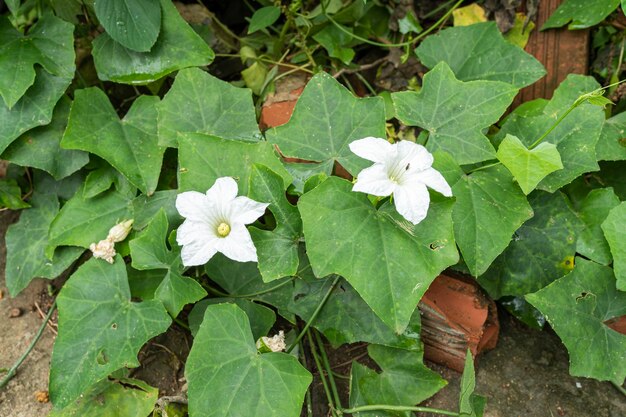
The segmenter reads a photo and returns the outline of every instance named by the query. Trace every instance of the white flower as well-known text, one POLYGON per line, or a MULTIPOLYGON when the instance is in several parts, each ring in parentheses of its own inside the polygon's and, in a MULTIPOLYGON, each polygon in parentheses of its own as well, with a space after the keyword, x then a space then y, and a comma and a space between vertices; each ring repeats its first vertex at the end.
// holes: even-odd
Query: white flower
POLYGON ((98 242, 97 244, 95 243, 90 244, 89 248, 92 252, 94 258, 98 258, 103 259, 112 265, 114 262, 114 258, 116 254, 113 241, 107 238, 98 242))
POLYGON ((240 262, 257 261, 256 249, 245 225, 251 223, 264 214, 266 207, 270 204, 260 203, 243 196, 237 197, 238 189, 237 184, 232 177, 223 177, 217 179, 213 186, 204 194, 193 191, 181 193, 177 196, 176 207, 179 213, 186 219, 177 231, 177 243, 182 246, 181 256, 184 266, 204 265, 216 252, 220 252, 229 258, 240 262))
POLYGON ((131 220, 126 220, 117 224, 110 229, 108 233, 107 239, 108 239, 115 243, 123 241, 127 237, 131 230, 134 219, 129 219, 131 220))
POLYGON ((280 352, 286 349, 286 347, 284 331, 280 330, 279 333, 270 338, 264 336, 257 340, 256 346, 258 351, 265 352, 280 352))
POLYGON ((392 194, 397 211, 406 219, 416 225, 426 217, 430 200, 427 186, 448 197, 452 196, 452 190, 442 175, 436 170, 432 168, 433 156, 422 146, 409 141, 402 141, 392 144, 383 139, 371 137, 353 141, 349 146, 351 151, 362 158, 373 161, 374 165, 361 171, 358 175, 353 190, 379 196, 388 196, 392 194))

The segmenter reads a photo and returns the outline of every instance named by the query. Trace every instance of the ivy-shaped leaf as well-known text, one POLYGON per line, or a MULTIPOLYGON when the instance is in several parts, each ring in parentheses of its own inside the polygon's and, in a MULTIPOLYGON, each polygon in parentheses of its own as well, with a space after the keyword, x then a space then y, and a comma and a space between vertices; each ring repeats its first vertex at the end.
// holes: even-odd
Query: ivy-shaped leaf
POLYGON ((185 191, 192 190, 204 192, 212 186, 217 178, 225 176, 233 176, 238 182, 240 195, 247 194, 252 166, 256 163, 266 166, 282 177, 285 187, 291 183, 291 176, 282 165, 272 145, 266 142, 250 143, 222 139, 202 134, 192 133, 187 133, 179 135, 179 174, 178 179, 179 191, 185 191))
POLYGON ((535 192, 528 198, 535 215, 515 231, 512 241, 504 251, 493 263, 485 273, 478 278, 479 282, 494 299, 506 295, 516 295, 520 296, 536 291, 573 270, 578 236, 582 228, 582 223, 570 207, 566 197, 560 191, 553 194, 543 192, 535 192))
POLYGON ((600 161, 605 160, 609 161, 626 160, 626 112, 622 112, 605 121, 602 131, 596 146, 597 159, 600 161))
POLYGON ((528 149, 517 137, 510 135, 506 135, 499 147, 497 153, 497 157, 502 163, 513 175, 523 192, 527 195, 534 190, 541 180, 551 173, 555 171, 563 168, 559 152, 554 144, 546 142, 541 143, 533 149, 528 149))
POLYGON ((426 146, 431 152, 442 150, 452 155, 459 164, 470 164, 495 158, 495 150, 482 131, 497 121, 511 103, 518 90, 509 84, 495 81, 475 81, 463 82, 456 79, 452 71, 445 62, 438 64, 424 76, 422 89, 419 93, 407 91, 392 94, 397 118, 407 125, 421 127, 430 132, 426 146))
POLYGON ((164 210, 160 210, 147 227, 139 236, 129 242, 133 268, 140 270, 159 269, 164 270, 164 277, 161 283, 155 291, 155 297, 161 301, 172 316, 176 317, 186 304, 193 303, 203 298, 207 293, 198 282, 191 278, 182 275, 183 269, 180 253, 180 248, 176 246, 171 251, 166 245, 168 226, 167 217, 164 210))
POLYGON ((293 276, 298 269, 298 248, 299 242, 302 237, 302 223, 298 209, 289 203, 286 197, 284 180, 277 174, 265 166, 256 164, 252 168, 250 175, 250 185, 248 195, 253 200, 271 204, 268 208, 272 213, 276 221, 276 227, 270 231, 250 226, 249 230, 257 250, 258 260, 258 266, 264 281, 267 282, 287 276, 293 276))
POLYGON ((156 192, 149 197, 143 194, 135 198, 133 202, 134 219, 133 228, 137 230, 141 230, 147 226, 153 218, 163 209, 166 215, 168 223, 172 228, 176 228, 182 221, 181 217, 176 208, 175 203, 178 194, 178 190, 165 190, 156 192))
POLYGON ((170 0, 160 0, 162 15, 162 21, 161 30, 156 42, 148 52, 139 52, 128 49, 115 41, 106 33, 99 35, 93 42, 93 57, 98 76, 101 80, 132 84, 148 84, 174 71, 189 67, 208 65, 213 61, 214 53, 205 42, 182 18, 170 0))
POLYGON ((49 74, 66 79, 73 79, 75 67, 74 62, 75 57, 73 33, 74 29, 73 25, 62 20, 51 14, 46 14, 29 30, 28 35, 24 35, 13 27, 8 18, 4 17, 0 18, 0 94, 3 98, 5 106, 11 109, 34 83, 36 78, 35 64, 41 65, 49 74))
POLYGON ((189 410, 190 417, 245 417, 249 416, 280 417, 299 417, 306 390, 312 380, 312 376, 293 356, 283 353, 258 354, 251 331, 249 321, 243 310, 233 304, 210 305, 206 310, 203 321, 197 334, 186 364, 185 373, 188 382, 189 410))
POLYGON ((149 51, 156 41, 160 31, 161 23, 161 7, 159 7, 157 0, 108 0, 104 1, 95 1, 94 8, 97 17, 108 35, 123 46, 134 51, 143 52, 149 51))
POLYGON ((579 235, 576 248, 578 253, 600 264, 607 265, 611 264, 612 258, 608 242, 605 238, 601 225, 607 217, 612 209, 620 204, 620 200, 615 194, 612 188, 591 190, 580 204, 579 215, 585 226, 579 235))
POLYGON ((601 226, 612 253, 614 262, 613 266, 617 282, 617 287, 619 290, 626 291, 626 206, 626 202, 622 202, 621 204, 611 209, 601 226))
POLYGON ((156 105, 159 101, 157 97, 149 96, 141 96, 135 100, 125 117, 121 121, 103 90, 95 87, 76 91, 69 118, 68 125, 60 145, 67 149, 79 149, 93 153, 101 157, 127 177, 129 181, 144 193, 150 195, 156 188, 161 169, 162 160, 165 149, 158 145, 156 105))
POLYGON ((426 219, 415 226, 405 221, 389 203, 377 211, 365 194, 352 192, 351 182, 335 177, 331 177, 301 197, 298 206, 302 216, 307 252, 315 275, 321 277, 334 273, 341 275, 356 289, 363 299, 381 319, 386 324, 399 334, 405 330, 418 303, 430 284, 442 270, 458 261, 458 255, 454 243, 451 214, 452 200, 440 200, 434 195, 426 219))
POLYGON ((569 23, 568 27, 570 30, 587 28, 595 25, 601 22, 619 6, 621 0, 605 0, 597 2, 590 2, 587 0, 565 0, 549 18, 542 27, 541 30, 561 27, 569 23))
POLYGON ((90 161, 87 153, 75 150, 65 150, 60 147, 60 142, 67 125, 71 102, 67 97, 62 97, 57 104, 52 116, 52 121, 49 125, 35 128, 22 135, 7 148, 2 154, 2 158, 18 165, 37 168, 48 172, 57 180, 64 178, 86 165, 90 161))
POLYGON ((179 72, 172 86, 161 102, 158 109, 159 117, 159 143, 163 146, 178 147, 178 134, 184 132, 202 133, 227 139, 257 142, 261 138, 255 114, 251 91, 247 89, 235 87, 197 68, 191 68, 179 72))
POLYGON ((30 207, 30 204, 26 202, 22 199, 22 194, 20 186, 17 184, 16 180, 7 178, 0 178, 0 208, 7 209, 17 210, 30 207))
POLYGON ((626 377, 626 336, 608 327, 605 323, 609 320, 626 314, 626 294, 615 289, 615 279, 612 269, 577 257, 575 269, 569 274, 535 293, 526 295, 526 299, 543 313, 568 350, 570 357, 570 375, 586 377, 612 381, 620 386, 626 377))
POLYGON ((462 177, 452 188, 456 201, 452 215, 454 223, 454 234, 464 260, 472 275, 478 276, 484 273, 494 260, 509 244, 515 231, 527 220, 532 217, 533 212, 523 193, 508 171, 503 166, 496 166, 462 177))
POLYGON ((118 254, 113 265, 102 260, 93 258, 79 268, 64 285, 57 299, 59 310, 59 333, 56 339, 53 351, 50 374, 50 399, 56 407, 62 408, 68 405, 95 383, 105 378, 111 373, 123 367, 134 367, 139 366, 137 355, 141 346, 151 338, 165 331, 172 321, 161 303, 155 300, 138 303, 131 302, 124 261, 118 254))
POLYGON ((480 80, 499 81, 509 83, 518 88, 524 87, 533 83, 543 76, 546 72, 541 63, 521 48, 505 40, 494 21, 463 26, 451 27, 426 38, 415 50, 418 57, 423 64, 430 68, 435 67, 441 61, 446 62, 459 80, 466 81, 480 80))
POLYGON ((355 176, 362 169, 371 164, 352 153, 348 146, 352 141, 370 136, 382 138, 386 137, 385 128, 385 110, 384 101, 381 97, 365 98, 357 98, 332 77, 325 73, 318 73, 309 81, 297 102, 293 113, 288 123, 268 130, 266 134, 268 141, 277 145, 283 155, 315 162, 326 163, 329 168, 328 175, 335 161, 355 176))

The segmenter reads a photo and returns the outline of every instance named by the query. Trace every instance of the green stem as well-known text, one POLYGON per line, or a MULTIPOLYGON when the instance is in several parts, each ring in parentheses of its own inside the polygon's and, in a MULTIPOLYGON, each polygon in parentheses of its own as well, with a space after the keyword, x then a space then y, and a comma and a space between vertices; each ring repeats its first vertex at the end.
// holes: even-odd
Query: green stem
POLYGON ((411 406, 378 405, 369 405, 365 406, 362 406, 349 409, 342 409, 341 412, 345 414, 351 414, 360 412, 371 411, 405 411, 422 412, 426 412, 451 416, 460 417, 460 413, 440 409, 436 409, 427 407, 411 406))
POLYGON ((42 335, 44 331, 49 320, 56 309, 56 299, 55 299, 37 333, 31 343, 27 349, 22 355, 14 364, 5 376, 0 382, 0 389, 4 388, 8 383, 16 374, 18 369, 33 349, 36 344, 42 335))
POLYGON ((466 174, 468 174, 485 169, 495 166, 499 165, 502 163, 498 161, 493 163, 481 166, 471 170, 466 174))
POLYGON ((334 400, 337 407, 342 408, 341 402, 330 363, 327 356, 324 345, 323 341, 317 331, 313 331, 317 344, 319 348, 323 365, 327 374, 334 400))
POLYGON ((292 278, 274 286, 257 292, 247 294, 239 295, 235 295, 226 293, 219 290, 207 284, 201 284, 212 293, 219 296, 223 297, 236 298, 253 298, 259 295, 265 294, 271 292, 292 282, 296 278, 292 276, 292 278))
POLYGON ((305 326, 296 339, 292 344, 286 351, 287 353, 291 352, 304 336, 312 324, 326 302, 339 281, 341 277, 337 276, 330 287, 325 295, 310 318, 307 322, 305 326))
POLYGON ((315 362, 318 373, 322 382, 323 386, 328 402, 330 412, 333 417, 337 417, 335 404, 333 402, 333 398, 328 386, 321 363, 320 364, 320 359, 316 351, 315 345, 309 331, 307 331, 306 334, 308 339, 311 352, 315 362))
POLYGON ((190 331, 190 329, 189 325, 185 323, 180 319, 177 317, 172 317, 173 321, 177 324, 185 329, 190 331))
MULTIPOLYGON (((260 57, 251 57, 248 59, 253 59, 257 61, 263 62, 278 66, 281 66, 313 74, 314 72, 306 68, 312 64, 308 63, 302 66, 295 65, 276 61, 271 59, 260 57)), ((217 57, 236 57, 241 58, 241 54, 218 53, 214 55, 217 57)))
POLYGON ((614 382, 611 382, 615 387, 622 395, 626 396, 626 389, 622 386, 614 382))
POLYGON ((527 149, 531 150, 541 143, 543 139, 549 135, 565 118, 570 113, 584 101, 584 100, 577 99, 564 114, 560 116, 554 124, 527 149))

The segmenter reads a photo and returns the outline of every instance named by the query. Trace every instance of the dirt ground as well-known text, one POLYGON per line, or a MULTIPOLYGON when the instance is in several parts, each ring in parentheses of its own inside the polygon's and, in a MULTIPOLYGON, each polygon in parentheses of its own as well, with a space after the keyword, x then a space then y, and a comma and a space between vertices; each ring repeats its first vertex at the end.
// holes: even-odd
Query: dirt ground
MULTIPOLYGON (((549 331, 538 331, 527 328, 505 313, 501 313, 501 334, 498 347, 479 358, 477 364, 477 393, 487 397, 486 417, 626 417, 626 398, 610 384, 582 378, 569 377, 567 353, 557 336, 549 331)), ((36 280, 16 298, 10 300, 4 282, 4 235, 9 224, 17 219, 13 213, 1 212, 0 220, 0 286, 3 296, 0 300, 0 368, 9 368, 26 348, 42 323, 35 302, 45 309, 50 301, 48 285, 50 281, 36 280), (9 318, 16 307, 22 312, 19 317, 9 318)), ((51 404, 39 402, 36 397, 38 392, 47 390, 48 371, 54 337, 53 331, 47 330, 16 376, 0 394, 0 417, 45 417, 51 408, 51 404)), ((178 395, 184 386, 183 365, 191 340, 177 327, 157 338, 139 354, 144 365, 131 373, 133 377, 144 379, 160 389, 161 395, 178 395)), ((450 384, 424 405, 450 410, 457 410, 460 374, 430 363, 450 384)), ((330 353, 331 360, 346 361, 349 357, 330 353)), ((352 357, 364 350, 360 347, 351 350, 352 357)), ((313 400, 324 401, 317 394, 313 400)), ((314 394, 321 391, 314 388, 314 394)))

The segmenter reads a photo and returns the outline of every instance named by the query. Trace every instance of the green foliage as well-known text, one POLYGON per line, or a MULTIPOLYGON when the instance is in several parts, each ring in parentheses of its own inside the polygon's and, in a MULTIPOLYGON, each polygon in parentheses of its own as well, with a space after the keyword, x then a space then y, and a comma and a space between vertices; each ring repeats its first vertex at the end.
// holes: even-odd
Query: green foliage
POLYGON ((11 179, 3 178, 0 181, 0 206, 3 208, 13 209, 16 210, 24 208, 30 207, 30 205, 22 200, 22 194, 21 189, 15 180, 11 179))
POLYGON ((605 121, 603 128, 596 147, 597 159, 602 160, 614 161, 615 160, 626 160, 626 113, 620 113, 605 121))
POLYGON ((607 217, 609 213, 612 209, 620 204, 620 200, 615 194, 612 188, 604 188, 600 189, 592 190, 580 204, 579 213, 580 217, 585 225, 579 236, 576 249, 578 253, 598 263, 605 265, 609 265, 612 260, 609 245, 604 235, 601 225, 607 217))
POLYGON ((259 30, 264 29, 271 25, 275 23, 280 16, 281 12, 279 7, 273 6, 267 6, 256 10, 252 16, 248 30, 248 34, 253 33, 259 30))
POLYGON ((612 208, 601 225, 603 231, 610 248, 614 261, 613 266, 615 275, 617 279, 617 287, 619 290, 626 291, 626 229, 624 226, 626 223, 626 203, 622 203, 612 208))
POLYGON ((582 29, 590 27, 599 23, 603 20, 619 6, 621 0, 612 0, 594 1, 590 2, 587 0, 565 0, 557 9, 544 24, 541 30, 561 27, 569 23, 568 29, 582 29))
POLYGON ((115 41, 128 49, 139 52, 145 52, 149 51, 156 41, 160 31, 161 23, 161 9, 157 4, 157 0, 110 0, 108 1, 96 1, 94 5, 95 12, 97 17, 109 36, 115 41))

